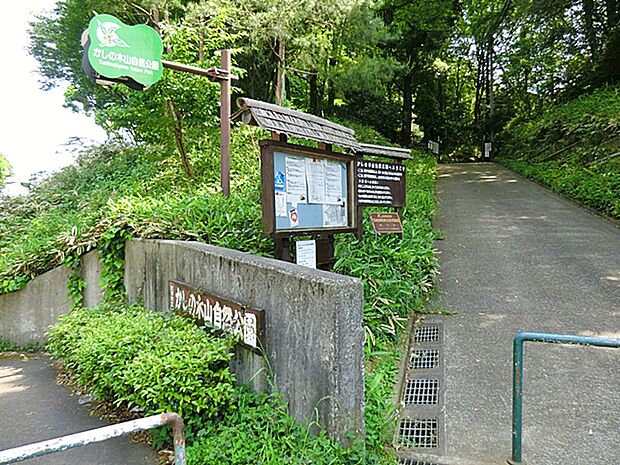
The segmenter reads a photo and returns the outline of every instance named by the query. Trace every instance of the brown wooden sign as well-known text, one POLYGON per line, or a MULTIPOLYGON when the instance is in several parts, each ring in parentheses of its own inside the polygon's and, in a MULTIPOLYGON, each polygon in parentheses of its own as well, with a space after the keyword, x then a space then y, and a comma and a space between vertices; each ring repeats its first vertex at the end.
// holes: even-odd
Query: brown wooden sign
POLYGON ((201 326, 207 326, 230 335, 239 336, 242 344, 254 350, 263 345, 261 340, 263 320, 263 311, 255 309, 211 295, 175 281, 169 281, 169 309, 194 319, 201 326))
POLYGON ((357 184, 356 182, 357 194, 357 202, 359 206, 396 207, 404 207, 406 199, 405 194, 405 166, 397 163, 391 163, 363 160, 357 160, 356 164, 357 184))
POLYGON ((392 233, 402 234, 403 231, 401 222, 398 213, 392 212, 394 213, 371 213, 370 218, 375 232, 379 234, 392 233))

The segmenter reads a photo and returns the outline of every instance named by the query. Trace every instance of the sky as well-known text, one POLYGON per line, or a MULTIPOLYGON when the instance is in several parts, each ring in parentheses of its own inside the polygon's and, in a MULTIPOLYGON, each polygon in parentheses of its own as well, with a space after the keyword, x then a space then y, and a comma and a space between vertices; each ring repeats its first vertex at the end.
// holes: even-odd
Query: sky
MULTIPOLYGON (((38 62, 27 53, 28 39, 28 25, 35 13, 53 9, 56 0, 22 0, 8 2, 0 16, 0 53, 2 60, 0 67, 0 152, 6 156, 13 167, 14 175, 4 193, 13 194, 22 194, 27 191, 18 183, 29 180, 31 175, 42 171, 53 172, 71 163, 75 156, 74 150, 64 145, 73 137, 81 137, 87 142, 101 142, 106 140, 105 132, 95 124, 91 117, 75 113, 64 107, 64 88, 57 88, 51 91, 40 91, 40 77, 36 72, 38 62)), ((79 44, 76 44, 76 53, 80 53, 79 44)))

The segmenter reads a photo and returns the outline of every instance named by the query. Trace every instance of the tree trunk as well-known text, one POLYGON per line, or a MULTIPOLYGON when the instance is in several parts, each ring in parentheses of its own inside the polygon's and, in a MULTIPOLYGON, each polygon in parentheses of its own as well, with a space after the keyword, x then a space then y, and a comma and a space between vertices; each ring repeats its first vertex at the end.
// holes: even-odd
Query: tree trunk
POLYGON ((493 58, 494 42, 492 36, 489 41, 487 67, 488 65, 487 84, 488 112, 486 125, 487 129, 487 133, 484 137, 488 137, 488 141, 492 142, 494 138, 494 124, 495 114, 494 83, 493 79, 494 71, 493 58))
POLYGON ((320 116, 319 90, 318 89, 318 77, 316 72, 312 72, 309 77, 310 95, 310 103, 309 107, 310 113, 315 115, 320 116))
POLYGON ((584 32, 587 44, 590 49, 592 60, 592 62, 595 62, 598 55, 598 49, 596 37, 596 32, 594 28, 594 0, 582 0, 582 3, 584 15, 584 24, 585 28, 584 32))
POLYGON ((461 82, 460 75, 461 63, 460 58, 457 62, 457 67, 455 81, 456 79, 455 86, 455 96, 456 108, 460 107, 461 99, 461 82))
POLYGON ((484 94, 485 84, 484 80, 486 65, 485 51, 481 44, 478 44, 476 52, 477 61, 476 80, 476 85, 474 107, 474 131, 478 136, 481 124, 481 115, 482 101, 484 94))
POLYGON ((336 64, 336 59, 330 56, 328 64, 328 71, 327 90, 326 88, 327 96, 327 111, 331 114, 333 113, 335 97, 335 88, 333 80, 331 77, 333 68, 335 68, 336 64))
POLYGON ((620 0, 605 0, 606 9, 607 23, 607 27, 608 33, 613 27, 617 26, 620 21, 620 0))
POLYGON ((405 74, 403 84, 403 106, 402 121, 401 142, 405 147, 409 147, 411 143, 412 108, 413 100, 413 70, 411 69, 405 74))
POLYGON ((182 118, 175 106, 172 100, 166 99, 166 112, 172 120, 174 137, 180 157, 183 168, 190 179, 194 179, 194 175, 193 170, 189 162, 183 140, 182 127, 182 118))
POLYGON ((286 51, 284 39, 279 38, 278 57, 278 66, 276 86, 275 99, 275 103, 280 106, 284 104, 285 98, 285 55, 286 51))

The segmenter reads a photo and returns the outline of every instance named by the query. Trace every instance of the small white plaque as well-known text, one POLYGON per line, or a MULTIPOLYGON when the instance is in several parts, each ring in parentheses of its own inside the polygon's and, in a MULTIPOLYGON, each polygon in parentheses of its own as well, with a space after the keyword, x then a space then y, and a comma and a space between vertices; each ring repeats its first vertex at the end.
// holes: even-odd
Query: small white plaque
POLYGON ((296 241, 296 263, 299 265, 316 268, 316 240, 305 240, 303 241, 296 241))
POLYGON ((286 194, 287 193, 275 191, 275 215, 278 217, 287 217, 286 194))

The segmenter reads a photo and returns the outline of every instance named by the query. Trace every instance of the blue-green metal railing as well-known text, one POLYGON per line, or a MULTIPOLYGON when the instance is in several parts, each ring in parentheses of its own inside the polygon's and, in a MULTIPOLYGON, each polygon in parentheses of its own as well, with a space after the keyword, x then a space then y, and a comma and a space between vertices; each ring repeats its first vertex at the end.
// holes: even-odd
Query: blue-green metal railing
POLYGON ((620 347, 620 339, 605 338, 545 333, 520 332, 514 337, 513 356, 513 400, 512 423, 512 456, 507 462, 512 465, 516 465, 523 464, 522 453, 522 405, 523 383, 523 346, 526 341, 535 342, 551 343, 572 344, 616 348, 620 347))
POLYGON ((0 451, 0 464, 8 464, 65 450, 129 434, 138 431, 142 431, 168 424, 172 426, 175 452, 175 465, 186 465, 185 443, 183 431, 183 420, 177 413, 164 413, 162 414, 108 426, 28 445, 0 451))

